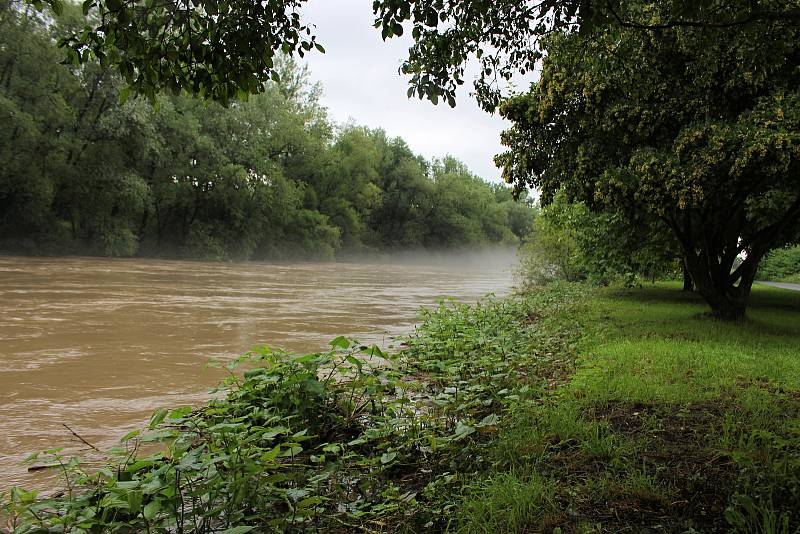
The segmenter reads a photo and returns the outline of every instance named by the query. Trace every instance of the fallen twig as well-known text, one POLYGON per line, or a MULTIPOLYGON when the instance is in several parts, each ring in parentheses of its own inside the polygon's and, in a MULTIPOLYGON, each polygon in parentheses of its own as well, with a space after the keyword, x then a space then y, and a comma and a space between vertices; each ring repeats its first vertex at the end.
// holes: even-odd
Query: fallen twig
POLYGON ((54 464, 48 464, 36 465, 28 467, 27 470, 29 472, 33 472, 48 469, 61 467, 61 464, 56 463, 54 464))
POLYGON ((92 449, 98 452, 102 452, 99 449, 90 443, 78 434, 66 424, 62 423, 63 426, 68 430, 77 438, 92 449))

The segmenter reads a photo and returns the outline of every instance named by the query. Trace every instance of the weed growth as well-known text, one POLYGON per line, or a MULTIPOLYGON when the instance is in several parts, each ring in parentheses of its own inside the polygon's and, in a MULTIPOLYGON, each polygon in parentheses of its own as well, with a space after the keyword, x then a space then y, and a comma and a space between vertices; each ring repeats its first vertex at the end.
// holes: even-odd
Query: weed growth
MULTIPOLYGON (((575 335, 564 337, 565 320, 582 301, 580 288, 564 287, 506 299, 488 299, 472 307, 445 301, 437 309, 423 311, 422 324, 398 354, 390 355, 341 337, 333 340, 329 352, 294 354, 262 347, 229 364, 230 377, 221 387, 222 396, 197 409, 158 410, 145 430, 122 437, 122 446, 110 452, 109 465, 98 470, 86 469, 79 459, 63 459, 56 450, 31 457, 31 461, 63 465, 67 489, 63 496, 45 498, 16 488, 4 500, 12 532, 220 532, 236 534, 252 531, 396 531, 443 530, 455 523, 457 497, 491 465, 489 447, 509 413, 539 398, 572 372, 575 335), (156 454, 141 453, 153 443, 162 445, 156 454)), ((530 492, 539 491, 528 481, 530 492)))

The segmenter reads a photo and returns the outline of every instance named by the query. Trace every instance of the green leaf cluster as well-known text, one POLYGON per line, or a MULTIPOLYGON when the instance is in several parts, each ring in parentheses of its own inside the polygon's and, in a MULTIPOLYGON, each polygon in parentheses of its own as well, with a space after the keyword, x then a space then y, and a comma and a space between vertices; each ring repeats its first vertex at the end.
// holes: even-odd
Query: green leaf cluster
POLYGON ((800 283, 800 246, 794 246, 772 250, 760 265, 758 276, 759 280, 783 281, 800 283))
POLYGON ((652 219, 631 221, 613 212, 592 212, 583 202, 569 202, 564 192, 560 190, 550 203, 541 209, 536 216, 532 229, 525 239, 522 249, 519 273, 523 286, 549 283, 555 280, 584 281, 602 285, 618 282, 628 286, 647 280, 653 281, 675 275, 680 269, 680 248, 667 227, 652 219))

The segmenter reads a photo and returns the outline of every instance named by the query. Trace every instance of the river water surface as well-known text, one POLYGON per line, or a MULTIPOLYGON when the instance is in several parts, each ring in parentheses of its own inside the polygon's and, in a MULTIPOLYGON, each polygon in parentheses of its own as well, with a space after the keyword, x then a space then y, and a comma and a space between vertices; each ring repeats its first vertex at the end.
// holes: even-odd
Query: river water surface
POLYGON ((101 449, 116 446, 121 435, 142 425, 157 407, 200 403, 222 376, 219 370, 204 367, 210 357, 231 358, 261 343, 296 351, 315 351, 339 334, 388 347, 393 336, 414 330, 417 309, 448 295, 463 301, 474 301, 488 293, 504 294, 510 290, 513 255, 507 251, 488 254, 368 263, 308 263, 286 264, 185 262, 179 261, 0 257, 0 492, 14 485, 44 487, 53 482, 47 474, 29 472, 19 463, 32 451, 64 446, 67 453, 84 454, 86 448, 65 429, 65 424, 101 449))

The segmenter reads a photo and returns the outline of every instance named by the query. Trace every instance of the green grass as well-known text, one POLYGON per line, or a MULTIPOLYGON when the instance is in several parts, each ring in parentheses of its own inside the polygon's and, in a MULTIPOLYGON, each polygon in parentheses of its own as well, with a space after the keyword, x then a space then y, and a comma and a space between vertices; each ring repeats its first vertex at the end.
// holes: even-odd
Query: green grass
POLYGON ((800 293, 758 286, 754 291, 747 321, 736 325, 709 319, 706 306, 696 295, 683 293, 676 284, 661 284, 651 287, 628 290, 602 290, 586 303, 582 319, 584 335, 578 344, 579 365, 571 380, 538 404, 518 409, 495 443, 496 474, 475 486, 467 497, 464 532, 487 532, 483 525, 493 525, 503 532, 688 532, 800 532, 800 293), (516 487, 529 489, 514 493, 516 487))
POLYGON ((707 307, 696 295, 681 293, 675 285, 665 284, 644 290, 607 291, 594 301, 587 318, 599 331, 583 340, 584 365, 576 374, 573 386, 576 394, 591 397, 595 400, 624 400, 630 402, 687 402, 713 398, 736 385, 753 381, 777 383, 786 388, 800 390, 800 294, 774 288, 756 287, 747 321, 739 325, 712 320, 705 315, 707 307))
POLYGON ((516 531, 522 532, 533 522, 540 522, 557 508, 556 498, 556 484, 552 480, 536 475, 524 476, 508 473, 496 475, 487 485, 485 493, 478 499, 471 500, 461 511, 465 532, 478 532, 488 534, 516 531))

